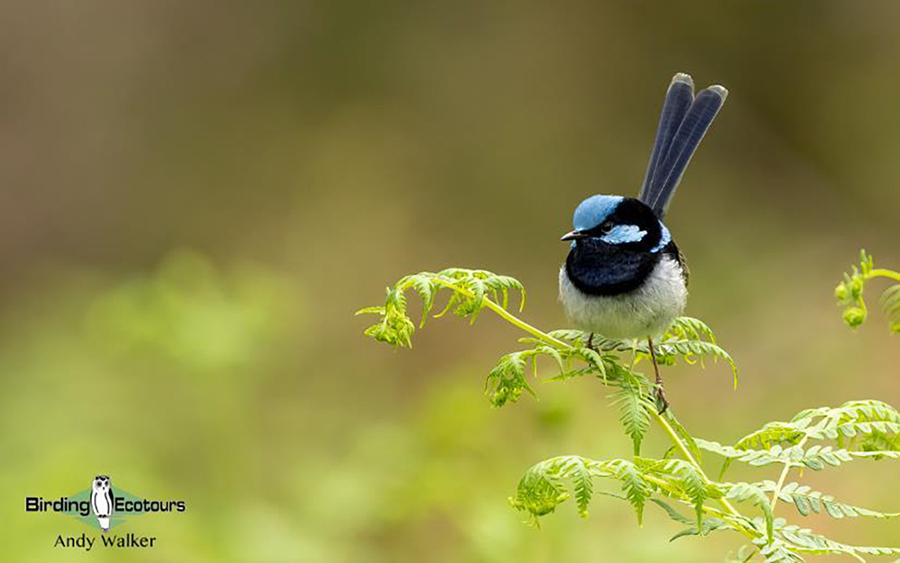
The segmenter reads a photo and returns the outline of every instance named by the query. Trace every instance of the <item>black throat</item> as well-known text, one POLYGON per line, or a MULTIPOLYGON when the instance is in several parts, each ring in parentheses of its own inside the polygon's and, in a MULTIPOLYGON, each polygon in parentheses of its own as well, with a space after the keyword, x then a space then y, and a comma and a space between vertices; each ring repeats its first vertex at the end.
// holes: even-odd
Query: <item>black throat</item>
POLYGON ((612 296, 630 292, 640 287, 652 272, 661 256, 661 252, 652 253, 648 251, 627 248, 623 245, 608 244, 597 239, 587 238, 578 241, 569 253, 565 265, 566 271, 574 286, 583 292, 592 295, 612 296))

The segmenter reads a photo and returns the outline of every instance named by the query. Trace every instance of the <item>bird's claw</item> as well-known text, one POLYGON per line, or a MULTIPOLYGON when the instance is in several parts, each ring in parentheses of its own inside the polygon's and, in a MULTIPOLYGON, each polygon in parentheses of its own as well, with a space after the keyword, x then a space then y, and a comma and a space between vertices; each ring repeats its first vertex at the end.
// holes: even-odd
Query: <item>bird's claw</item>
POLYGON ((664 389, 660 381, 655 387, 654 396, 654 400, 657 410, 660 415, 665 413, 669 406, 664 389))

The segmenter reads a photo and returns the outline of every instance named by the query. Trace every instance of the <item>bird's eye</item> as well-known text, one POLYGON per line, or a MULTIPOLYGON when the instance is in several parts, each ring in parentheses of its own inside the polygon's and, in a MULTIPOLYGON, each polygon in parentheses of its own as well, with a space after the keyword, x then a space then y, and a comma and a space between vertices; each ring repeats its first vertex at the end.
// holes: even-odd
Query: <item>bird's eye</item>
POLYGON ((613 223, 610 221, 605 221, 601 226, 601 230, 604 232, 609 232, 613 227, 613 223))

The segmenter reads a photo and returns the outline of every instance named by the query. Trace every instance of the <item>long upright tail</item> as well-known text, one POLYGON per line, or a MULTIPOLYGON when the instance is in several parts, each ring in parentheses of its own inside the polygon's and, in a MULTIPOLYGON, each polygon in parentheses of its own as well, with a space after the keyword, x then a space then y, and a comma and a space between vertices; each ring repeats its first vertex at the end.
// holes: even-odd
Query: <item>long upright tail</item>
POLYGON ((663 217, 690 160, 727 97, 728 92, 724 87, 716 85, 704 89, 694 97, 692 78, 686 74, 680 73, 675 75, 668 90, 662 111, 653 148, 639 199, 651 207, 658 217, 663 217))

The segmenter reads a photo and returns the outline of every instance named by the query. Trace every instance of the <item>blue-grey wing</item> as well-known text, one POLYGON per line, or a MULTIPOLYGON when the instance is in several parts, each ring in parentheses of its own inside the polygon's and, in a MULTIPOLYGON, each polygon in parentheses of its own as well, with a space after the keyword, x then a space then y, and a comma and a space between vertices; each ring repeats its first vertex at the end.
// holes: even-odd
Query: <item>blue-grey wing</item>
POLYGON ((649 182, 641 192, 640 199, 649 206, 662 219, 689 162, 722 106, 728 93, 723 86, 712 86, 698 93, 677 129, 663 157, 659 158, 649 182))

